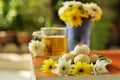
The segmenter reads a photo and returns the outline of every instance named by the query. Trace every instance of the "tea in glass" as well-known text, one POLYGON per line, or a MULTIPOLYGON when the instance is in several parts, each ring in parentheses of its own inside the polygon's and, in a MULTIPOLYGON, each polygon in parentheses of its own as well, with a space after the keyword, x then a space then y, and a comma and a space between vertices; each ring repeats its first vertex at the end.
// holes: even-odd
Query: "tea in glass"
POLYGON ((48 55, 54 56, 58 56, 64 54, 66 51, 67 53, 67 37, 65 36, 44 36, 43 35, 42 40, 45 44, 46 46, 48 51, 47 52, 48 55))
POLYGON ((36 32, 36 35, 40 37, 41 41, 45 44, 46 49, 45 49, 44 53, 41 53, 45 56, 58 56, 62 55, 67 52, 67 29, 65 28, 51 27, 53 28, 41 28, 41 30, 36 32))

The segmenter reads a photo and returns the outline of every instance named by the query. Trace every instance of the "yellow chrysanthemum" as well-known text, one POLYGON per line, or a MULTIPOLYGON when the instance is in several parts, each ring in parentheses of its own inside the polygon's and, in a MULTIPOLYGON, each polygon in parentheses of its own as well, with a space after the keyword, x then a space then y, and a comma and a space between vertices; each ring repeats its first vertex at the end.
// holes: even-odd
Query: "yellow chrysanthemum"
POLYGON ((73 27, 74 26, 78 27, 79 26, 82 24, 82 20, 80 14, 76 12, 75 12, 71 13, 71 14, 68 19, 68 23, 73 27))
POLYGON ((69 7, 61 14, 60 15, 60 19, 64 21, 65 22, 69 21, 68 20, 68 18, 72 11, 74 10, 73 7, 69 7))
POLYGON ((82 16, 80 17, 87 18, 89 17, 88 12, 84 10, 85 11, 80 11, 81 15, 82 16))
POLYGON ((48 60, 46 60, 42 63, 44 63, 42 66, 41 70, 43 71, 41 72, 52 72, 50 71, 56 68, 55 65, 56 62, 54 60, 50 59, 48 60))
POLYGON ((83 5, 77 5, 79 6, 75 6, 77 7, 75 8, 81 16, 81 17, 88 18, 89 16, 86 10, 84 10, 83 5))
POLYGON ((88 64, 84 62, 77 62, 74 66, 74 68, 72 72, 73 75, 81 76, 86 75, 92 75, 92 68, 93 70, 92 65, 88 64))
POLYGON ((102 15, 102 14, 98 12, 95 14, 97 14, 94 19, 95 20, 100 20, 102 15))
POLYGON ((67 22, 68 15, 67 17, 66 13, 65 13, 60 15, 60 19, 64 21, 65 22, 67 22))

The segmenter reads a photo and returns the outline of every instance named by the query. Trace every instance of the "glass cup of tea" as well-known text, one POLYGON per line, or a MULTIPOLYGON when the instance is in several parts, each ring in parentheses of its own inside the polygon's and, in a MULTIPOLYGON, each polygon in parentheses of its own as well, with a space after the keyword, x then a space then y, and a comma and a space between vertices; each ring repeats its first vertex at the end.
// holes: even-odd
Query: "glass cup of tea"
POLYGON ((45 56, 60 56, 67 52, 67 29, 63 27, 53 27, 49 28, 41 28, 41 30, 39 31, 35 31, 33 34, 33 38, 36 34, 37 38, 39 38, 39 40, 41 40, 45 45, 46 49, 42 54, 45 56))

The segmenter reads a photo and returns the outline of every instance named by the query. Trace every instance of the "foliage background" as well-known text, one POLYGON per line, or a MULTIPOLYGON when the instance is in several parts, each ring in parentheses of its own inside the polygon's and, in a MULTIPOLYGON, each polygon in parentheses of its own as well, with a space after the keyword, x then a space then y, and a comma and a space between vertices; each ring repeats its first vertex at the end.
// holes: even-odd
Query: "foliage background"
MULTIPOLYGON (((0 0, 0 30, 9 31, 22 31, 31 32, 38 30, 42 27, 46 27, 61 26, 65 26, 65 25, 59 18, 57 12, 63 1, 71 1, 69 0, 0 0)), ((91 49, 99 49, 97 50, 106 49, 110 49, 111 46, 117 46, 119 49, 120 44, 119 39, 120 41, 120 18, 119 13, 120 15, 120 8, 119 10, 120 4, 120 0, 83 0, 77 0, 84 3, 87 2, 95 2, 101 7, 103 11, 103 15, 101 20, 99 21, 93 22, 92 25, 91 43, 91 49), (114 35, 118 35, 117 36, 116 38, 112 37, 110 37, 114 35), (113 34, 113 28, 115 28, 116 32, 115 30, 113 34), (115 33, 117 34, 114 34, 115 33)))

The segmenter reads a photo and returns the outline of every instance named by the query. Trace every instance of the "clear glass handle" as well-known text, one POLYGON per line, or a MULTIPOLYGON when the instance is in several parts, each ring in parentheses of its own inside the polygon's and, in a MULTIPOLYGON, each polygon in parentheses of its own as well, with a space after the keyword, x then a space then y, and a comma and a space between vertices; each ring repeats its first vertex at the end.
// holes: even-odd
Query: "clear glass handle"
POLYGON ((41 31, 37 31, 33 32, 32 36, 33 38, 33 40, 37 40, 41 41, 41 31))

